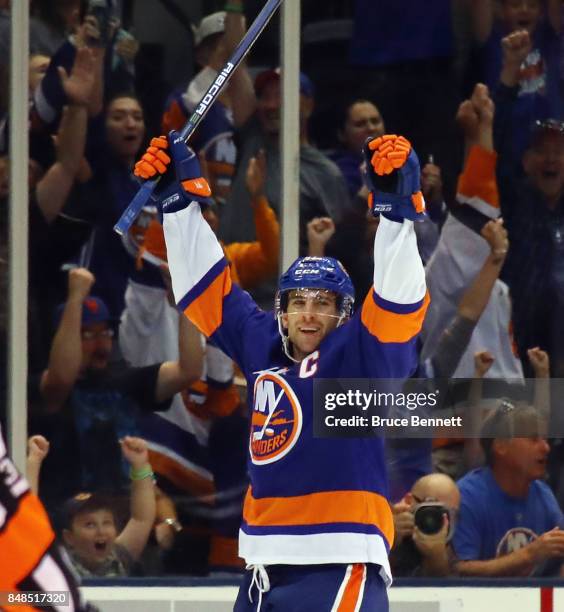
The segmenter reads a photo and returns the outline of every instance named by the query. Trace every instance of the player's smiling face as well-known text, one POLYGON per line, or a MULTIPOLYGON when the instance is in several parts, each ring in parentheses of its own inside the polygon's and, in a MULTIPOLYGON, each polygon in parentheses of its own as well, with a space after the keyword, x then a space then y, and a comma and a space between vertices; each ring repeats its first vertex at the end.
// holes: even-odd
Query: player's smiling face
POLYGON ((310 289, 290 291, 287 309, 282 315, 282 325, 287 330, 289 339, 292 344, 293 357, 300 361, 317 349, 322 340, 333 330, 337 327, 339 317, 336 294, 330 291, 326 291, 310 289))

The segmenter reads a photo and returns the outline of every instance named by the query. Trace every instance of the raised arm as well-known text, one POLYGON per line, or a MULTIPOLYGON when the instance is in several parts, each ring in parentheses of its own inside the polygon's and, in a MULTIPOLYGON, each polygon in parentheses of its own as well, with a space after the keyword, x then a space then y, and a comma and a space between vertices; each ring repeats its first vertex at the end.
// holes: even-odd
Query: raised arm
POLYGON ((550 424, 550 409, 551 405, 550 382, 550 359, 548 353, 537 347, 535 347, 527 350, 527 355, 535 374, 534 395, 534 405, 540 416, 543 423, 547 426, 550 424))
POLYGON ((417 157, 409 142, 404 137, 384 136, 372 140, 367 145, 366 150, 367 160, 370 165, 368 176, 371 188, 369 200, 374 215, 380 214, 380 222, 375 236, 373 289, 379 299, 400 305, 413 305, 423 301, 426 294, 425 276, 421 259, 418 252, 414 228, 414 223, 424 216, 425 204, 420 188, 420 169, 417 157))
POLYGON ((196 327, 185 317, 179 316, 179 361, 169 361, 162 364, 158 374, 155 400, 160 403, 186 388, 201 377, 203 369, 204 349, 200 333, 196 327))
POLYGON ((68 293, 60 321, 51 348, 47 368, 42 375, 40 385, 41 394, 45 402, 47 411, 52 412, 58 411, 65 402, 78 378, 82 362, 82 348, 81 329, 83 304, 89 293, 95 279, 91 272, 83 268, 75 268, 69 272, 68 281, 68 293))
POLYGON ((458 308, 458 315, 477 323, 488 303, 493 288, 501 272, 509 247, 507 232, 503 226, 503 220, 499 218, 487 223, 480 233, 490 247, 490 252, 477 276, 463 296, 458 308))
POLYGON ((67 96, 68 104, 64 109, 58 132, 56 145, 57 159, 38 183, 36 190, 38 205, 47 221, 52 222, 63 208, 78 173, 85 149, 88 114, 88 106, 90 102, 94 85, 94 59, 92 53, 88 48, 78 49, 70 76, 63 67, 59 67, 59 74, 67 96))
POLYGON ((461 359, 467 348, 474 329, 486 307, 490 299, 491 293, 502 269, 508 249, 507 233, 500 218, 488 222, 483 228, 481 233, 490 246, 490 253, 476 276, 460 300, 454 320, 441 335, 434 351, 430 357, 432 361, 434 376, 441 378, 450 378, 454 373, 461 359))
MULTIPOLYGON (((243 61, 232 76, 228 86, 228 92, 233 114, 234 126, 239 127, 244 125, 254 112, 256 107, 256 98, 253 83, 247 67, 246 61, 243 61)), ((242 39, 246 31, 246 22, 244 14, 244 4, 243 0, 228 1, 227 12, 225 27, 224 44, 225 57, 223 63, 226 62, 242 39)))
POLYGON ((232 243, 224 247, 226 254, 237 270, 241 287, 247 289, 254 287, 277 273, 278 268, 280 244, 280 228, 276 215, 270 206, 265 194, 266 172, 266 160, 265 153, 261 150, 257 156, 250 159, 247 170, 246 183, 250 194, 257 240, 253 242, 243 243, 232 243))
MULTIPOLYGON (((371 192, 369 198, 373 214, 380 214, 380 220, 374 242, 374 259, 373 288, 364 301, 361 312, 361 321, 366 330, 381 343, 407 343, 413 340, 420 332, 429 302, 429 297, 426 290, 425 274, 417 246, 414 224, 424 215, 425 205, 420 189, 420 169, 417 157, 409 142, 404 137, 384 136, 368 141, 365 150, 368 170, 367 178, 371 192)), ((391 376, 409 374, 409 369, 390 372, 391 376)))
POLYGON ((63 43, 52 58, 46 74, 35 91, 31 116, 32 129, 46 128, 51 132, 57 131, 64 106, 84 94, 86 90, 84 79, 89 80, 87 107, 89 117, 94 117, 100 114, 103 108, 103 72, 105 49, 101 48, 88 48, 88 41, 94 36, 99 36, 99 30, 90 22, 85 22, 80 27, 74 39, 74 45, 70 40, 63 43), (89 54, 92 66, 87 72, 73 72, 76 61, 86 50, 89 54), (68 73, 71 78, 65 78, 68 73))
POLYGON ((336 228, 334 222, 330 217, 316 217, 307 223, 308 251, 308 255, 320 257, 325 256, 325 252, 327 244, 331 238, 335 234, 336 228))
POLYGON ((500 190, 505 191, 504 186, 505 180, 501 184, 501 178, 510 180, 517 170, 514 159, 514 124, 512 118, 519 91, 519 78, 521 66, 533 47, 530 35, 526 30, 512 32, 502 40, 503 61, 499 85, 495 92, 495 104, 496 108, 494 130, 495 149, 499 155, 499 160, 497 172, 500 179, 500 190))
POLYGON ((502 40, 503 62, 500 77, 500 81, 504 86, 512 88, 517 86, 519 81, 521 66, 524 61, 532 49, 532 41, 529 33, 525 30, 520 30, 511 33, 502 40))
POLYGON ((259 310, 249 296, 240 290, 234 290, 228 263, 221 246, 209 225, 202 216, 200 203, 206 203, 211 191, 202 174, 197 156, 189 149, 176 132, 171 132, 167 138, 152 139, 152 146, 136 166, 135 173, 145 179, 160 174, 164 174, 156 194, 163 213, 163 224, 174 295, 177 306, 206 337, 213 336, 222 326, 221 349, 241 364, 241 339, 242 328, 248 316, 259 310), (225 305, 230 297, 232 307, 227 321, 225 305), (166 172, 171 157, 174 162, 166 172))
POLYGON ((39 495, 39 477, 42 464, 49 451, 49 443, 46 438, 40 435, 33 435, 28 440, 28 449, 26 461, 26 474, 28 482, 32 491, 35 495, 39 495))
POLYGON ((472 469, 484 464, 484 454, 480 443, 479 434, 483 418, 482 415, 481 403, 483 398, 483 380, 485 375, 489 370, 495 361, 493 356, 487 349, 474 353, 474 371, 469 390, 466 410, 468 415, 464 418, 465 424, 464 455, 466 469, 472 469))
POLYGON ((490 220, 498 217, 500 212, 496 175, 497 157, 493 148, 492 130, 494 107, 486 85, 477 84, 471 98, 461 104, 457 113, 457 121, 464 133, 465 146, 467 153, 463 170, 458 181, 456 198, 458 203, 453 209, 443 229, 438 247, 427 269, 428 279, 443 293, 458 303, 463 293, 479 272, 487 256, 485 244, 479 234, 490 220), (457 219, 461 224, 455 221, 450 217, 457 219))
MULTIPOLYGON (((99 42, 102 36, 96 16, 91 15, 87 15, 84 21, 78 29, 74 41, 78 50, 88 47, 92 53, 93 59, 93 67, 92 71, 93 79, 93 84, 88 106, 88 111, 89 117, 96 117, 103 111, 104 99, 104 68, 106 53, 106 47, 99 42)), ((106 35, 110 40, 113 36, 114 27, 108 24, 108 31, 106 35)))
POLYGON ((131 486, 130 501, 130 518, 124 529, 116 539, 116 543, 125 548, 133 560, 139 559, 145 547, 155 521, 156 511, 155 486, 153 480, 153 472, 148 459, 147 443, 142 438, 126 437, 120 441, 123 455, 130 465, 131 486))

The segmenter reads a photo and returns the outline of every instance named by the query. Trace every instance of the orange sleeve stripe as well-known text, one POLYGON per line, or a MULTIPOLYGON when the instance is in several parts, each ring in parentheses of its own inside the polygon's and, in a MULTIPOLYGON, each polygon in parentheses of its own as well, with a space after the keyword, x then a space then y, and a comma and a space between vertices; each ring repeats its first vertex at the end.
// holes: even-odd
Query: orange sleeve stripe
POLYGON ((377 526, 392 547, 394 532, 392 514, 388 501, 382 496, 376 493, 365 491, 336 491, 312 493, 308 495, 289 497, 255 499, 249 487, 245 500, 243 514, 245 522, 251 526, 280 526, 313 525, 328 523, 355 523, 377 526))
POLYGON ((462 175, 460 175, 457 187, 457 193, 467 197, 476 197, 482 200, 494 208, 500 208, 499 197, 495 173, 497 158, 496 152, 486 150, 479 146, 475 145, 471 147, 462 175))
POLYGON ((354 564, 348 581, 345 588, 341 601, 336 612, 354 612, 358 609, 357 606, 358 602, 365 570, 365 564, 354 564))
POLYGON ((28 493, 21 500, 17 511, 9 520, 4 532, 0 534, 0 591, 14 591, 16 585, 26 577, 34 568, 54 540, 54 534, 46 513, 39 499, 33 493, 28 493))
POLYGON ((421 330, 427 309, 430 303, 429 293, 427 292, 420 308, 412 313, 402 314, 397 313, 386 310, 376 303, 373 296, 373 290, 367 295, 362 308, 361 317, 361 321, 371 334, 375 336, 380 342, 387 343, 403 343, 409 341, 418 334, 421 330))
POLYGON ((215 494, 215 487, 213 482, 204 478, 204 477, 180 464, 169 457, 157 451, 149 450, 149 460, 154 472, 164 477, 177 487, 190 493, 197 496, 207 496, 215 494))
POLYGON ((208 337, 212 335, 222 323, 223 303, 223 297, 231 292, 232 282, 228 267, 225 267, 223 270, 203 292, 192 301, 184 311, 185 315, 195 324, 202 333, 208 337))

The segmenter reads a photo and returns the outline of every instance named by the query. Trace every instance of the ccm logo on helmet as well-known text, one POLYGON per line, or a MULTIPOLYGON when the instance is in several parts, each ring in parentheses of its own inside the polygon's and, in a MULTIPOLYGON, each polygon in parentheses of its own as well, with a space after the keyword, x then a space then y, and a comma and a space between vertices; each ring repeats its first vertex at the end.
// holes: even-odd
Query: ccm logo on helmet
POLYGON ((316 269, 306 268, 302 269, 300 269, 296 270, 295 275, 296 277, 300 276, 311 275, 319 275, 320 271, 316 269))
POLYGON ((252 462, 258 465, 271 463, 282 458, 291 450, 298 440, 302 427, 302 410, 298 400, 292 389, 282 377, 272 372, 265 372, 256 379, 254 387, 254 397, 249 448, 252 462))

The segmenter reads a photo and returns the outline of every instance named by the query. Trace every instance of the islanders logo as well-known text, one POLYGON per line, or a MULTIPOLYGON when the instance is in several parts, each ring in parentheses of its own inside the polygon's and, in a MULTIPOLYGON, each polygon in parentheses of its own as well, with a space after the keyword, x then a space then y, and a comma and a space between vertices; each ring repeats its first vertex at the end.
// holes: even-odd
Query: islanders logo
POLYGON ((257 377, 254 387, 254 403, 251 422, 251 428, 249 448, 252 462, 257 465, 269 464, 282 458, 291 450, 298 440, 302 427, 302 411, 297 397, 285 379, 273 372, 265 372, 257 377))
POLYGON ((506 532, 498 544, 496 552, 496 558, 510 554, 527 546, 538 537, 536 533, 530 529, 525 527, 518 527, 510 529, 506 532))

